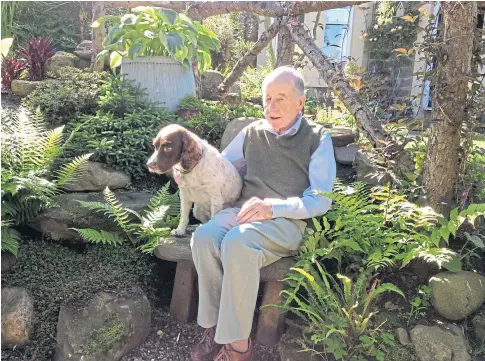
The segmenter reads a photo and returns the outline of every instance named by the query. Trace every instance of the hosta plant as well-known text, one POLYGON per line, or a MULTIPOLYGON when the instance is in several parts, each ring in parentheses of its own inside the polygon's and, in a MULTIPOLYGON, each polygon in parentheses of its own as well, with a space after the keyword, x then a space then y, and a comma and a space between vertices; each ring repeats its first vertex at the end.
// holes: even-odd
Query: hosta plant
POLYGON ((111 68, 120 66, 122 57, 128 57, 132 59, 138 56, 168 56, 177 60, 186 67, 192 66, 192 62, 195 58, 199 65, 199 70, 203 72, 211 66, 211 51, 219 51, 220 43, 215 34, 197 21, 193 21, 183 14, 179 14, 169 9, 146 7, 135 7, 131 13, 120 16, 103 16, 93 23, 92 27, 96 28, 107 22, 112 24, 103 44, 104 50, 98 56, 103 57, 109 54, 111 68))
POLYGON ((20 235, 14 227, 25 224, 37 216, 40 211, 46 208, 55 206, 55 196, 60 193, 65 185, 75 182, 84 172, 90 154, 82 155, 54 170, 54 163, 63 151, 70 138, 64 141, 63 127, 50 130, 46 130, 43 119, 38 111, 32 118, 22 113, 17 113, 5 110, 2 114, 1 147, 1 196, 2 200, 1 215, 1 249, 16 254, 19 245, 20 235))
POLYGON ((29 72, 29 76, 30 80, 38 81, 44 79, 45 69, 45 65, 48 59, 53 56, 55 52, 55 48, 48 39, 41 37, 36 37, 27 43, 27 48, 19 49, 19 54, 24 58, 27 68, 29 72))
POLYGON ((180 210, 178 193, 172 194, 169 193, 169 183, 167 183, 150 200, 145 210, 141 213, 136 212, 123 206, 116 198, 115 194, 107 187, 103 193, 106 202, 95 202, 77 201, 83 206, 88 208, 93 211, 100 212, 115 220, 121 232, 110 232, 102 230, 73 228, 88 242, 115 245, 119 245, 126 241, 130 241, 134 244, 140 244, 139 249, 145 253, 153 252, 160 241, 161 237, 169 235, 171 229, 177 225, 178 221, 177 217, 180 210))

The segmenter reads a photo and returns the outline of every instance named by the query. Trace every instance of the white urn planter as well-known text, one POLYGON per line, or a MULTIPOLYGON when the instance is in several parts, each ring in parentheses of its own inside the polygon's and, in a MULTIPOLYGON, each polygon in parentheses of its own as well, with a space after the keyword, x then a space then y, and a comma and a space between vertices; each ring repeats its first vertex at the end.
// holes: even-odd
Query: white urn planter
POLYGON ((196 94, 196 88, 194 76, 192 68, 187 68, 174 59, 162 56, 148 56, 144 57, 138 57, 132 60, 128 58, 122 58, 121 72, 126 79, 133 80, 133 84, 146 89, 148 100, 155 102, 171 111, 176 111, 179 103, 184 96, 196 94))

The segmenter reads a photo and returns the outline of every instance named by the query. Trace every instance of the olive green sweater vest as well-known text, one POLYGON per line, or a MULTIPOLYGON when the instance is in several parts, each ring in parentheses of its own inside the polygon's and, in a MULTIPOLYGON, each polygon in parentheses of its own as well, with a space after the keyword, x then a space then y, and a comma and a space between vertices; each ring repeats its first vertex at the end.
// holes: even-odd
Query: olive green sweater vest
POLYGON ((292 135, 278 136, 269 131, 266 120, 256 121, 248 126, 244 143, 244 155, 247 166, 241 197, 236 206, 240 206, 251 197, 257 197, 261 199, 270 198, 286 199, 290 197, 302 197, 304 191, 310 186, 309 175, 309 167, 311 156, 319 145, 324 128, 303 118, 302 118, 298 131, 292 135))

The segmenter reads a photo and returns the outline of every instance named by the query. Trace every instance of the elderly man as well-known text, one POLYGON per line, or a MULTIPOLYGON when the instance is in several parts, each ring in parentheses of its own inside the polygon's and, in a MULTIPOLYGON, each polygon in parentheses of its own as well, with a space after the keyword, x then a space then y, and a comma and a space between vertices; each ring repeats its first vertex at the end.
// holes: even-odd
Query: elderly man
POLYGON ((244 184, 241 197, 234 208, 228 208, 220 212, 209 222, 197 228, 192 237, 191 245, 193 258, 198 275, 199 289, 198 324, 205 329, 203 337, 191 353, 192 361, 233 360, 253 361, 253 346, 250 337, 260 278, 260 269, 283 257, 294 255, 300 246, 307 219, 324 214, 332 204, 328 198, 315 194, 316 190, 331 192, 336 174, 336 167, 330 134, 321 127, 306 120, 302 115, 305 100, 304 91, 304 79, 295 69, 281 66, 268 75, 263 82, 263 99, 265 119, 252 123, 241 131, 222 153, 244 175, 244 184))

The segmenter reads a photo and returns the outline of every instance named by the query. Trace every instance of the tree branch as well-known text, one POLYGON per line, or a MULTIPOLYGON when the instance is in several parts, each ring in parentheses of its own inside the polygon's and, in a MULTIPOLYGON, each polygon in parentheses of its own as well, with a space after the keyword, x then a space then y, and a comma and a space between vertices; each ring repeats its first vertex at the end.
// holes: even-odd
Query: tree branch
POLYGON ((358 94, 346 81, 343 76, 331 62, 323 54, 317 46, 310 35, 298 21, 295 17, 294 19, 290 21, 288 26, 293 38, 297 44, 315 66, 329 87, 336 91, 338 98, 343 102, 346 107, 360 124, 367 138, 377 147, 382 147, 387 139, 386 134, 381 124, 375 120, 368 108, 361 101, 358 94))
POLYGON ((295 16, 307 13, 320 11, 337 8, 345 6, 358 5, 366 1, 300 1, 278 1, 274 2, 270 1, 250 1, 246 2, 242 1, 190 1, 186 2, 170 1, 110 1, 105 4, 109 5, 132 8, 139 6, 149 6, 169 8, 175 10, 184 11, 187 9, 186 15, 193 19, 199 20, 211 16, 215 15, 241 11, 249 11, 264 16, 275 17, 279 17, 291 15, 295 16))
POLYGON ((270 42, 278 33, 282 26, 286 25, 286 21, 281 18, 277 18, 273 23, 260 37, 258 41, 254 44, 253 48, 248 51, 235 65, 233 69, 224 80, 218 87, 218 92, 225 93, 228 88, 237 81, 244 72, 247 67, 257 56, 270 42))

